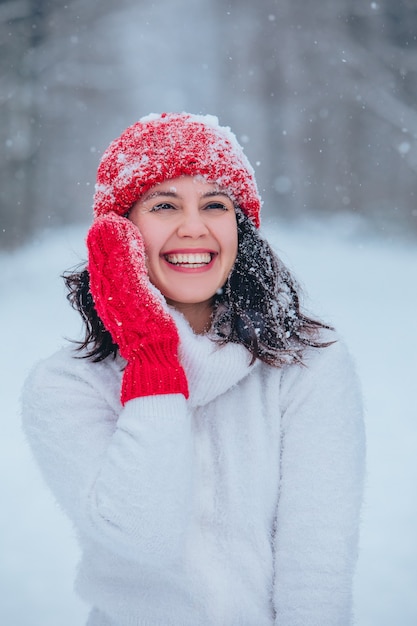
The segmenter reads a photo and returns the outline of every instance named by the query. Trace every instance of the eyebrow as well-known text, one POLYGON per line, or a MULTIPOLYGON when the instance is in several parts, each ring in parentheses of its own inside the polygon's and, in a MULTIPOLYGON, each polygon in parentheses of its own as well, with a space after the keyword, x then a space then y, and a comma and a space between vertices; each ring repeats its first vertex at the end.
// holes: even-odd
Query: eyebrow
POLYGON ((226 192, 218 190, 219 191, 211 191, 203 194, 201 197, 206 198, 208 197, 221 196, 228 198, 230 200, 231 200, 230 196, 226 192))
POLYGON ((178 193, 171 191, 155 191, 155 192, 147 194, 143 197, 143 201, 146 201, 153 198, 162 196, 167 197, 178 197, 178 193))
MULTIPOLYGON (((155 191, 154 192, 144 196, 143 201, 146 201, 158 197, 171 197, 176 198, 180 197, 178 193, 174 191, 155 191)), ((201 195, 201 198, 207 198, 219 196, 223 196, 231 201, 230 195, 223 191, 219 190, 212 190, 214 191, 209 191, 201 195)))

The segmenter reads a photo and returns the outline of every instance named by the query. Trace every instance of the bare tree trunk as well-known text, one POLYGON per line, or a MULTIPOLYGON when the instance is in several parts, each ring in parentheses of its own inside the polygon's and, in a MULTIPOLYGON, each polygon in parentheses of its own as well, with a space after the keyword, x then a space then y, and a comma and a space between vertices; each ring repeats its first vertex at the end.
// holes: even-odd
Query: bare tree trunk
POLYGON ((0 211, 1 219, 0 240, 2 248, 13 247, 31 231, 34 222, 32 192, 35 178, 36 162, 40 141, 37 130, 39 122, 36 98, 37 80, 31 60, 33 54, 44 38, 44 21, 43 2, 30 2, 24 3, 16 1, 0 3, 0 26, 6 54, 2 54, 1 81, 4 88, 1 104, 2 110, 0 132, 2 144, 6 147, 0 172, 0 211))
MULTIPOLYGON (((2 112, 0 127, 0 138, 7 149, 0 172, 0 238, 2 248, 12 248, 24 241, 37 230, 75 221, 88 215, 93 190, 91 185, 97 161, 96 149, 98 138, 101 134, 100 120, 110 120, 109 130, 118 128, 118 121, 124 107, 118 95, 122 87, 115 68, 111 42, 100 40, 100 35, 94 36, 94 28, 109 15, 113 4, 111 0, 93 0, 89 3, 76 0, 61 6, 43 0, 13 1, 0 3, 0 34, 6 53, 1 55, 1 73, 5 96, 1 102, 2 112), (85 148, 86 136, 90 137, 89 149, 85 148)), ((117 10, 123 9, 123 2, 118 2, 117 10)))

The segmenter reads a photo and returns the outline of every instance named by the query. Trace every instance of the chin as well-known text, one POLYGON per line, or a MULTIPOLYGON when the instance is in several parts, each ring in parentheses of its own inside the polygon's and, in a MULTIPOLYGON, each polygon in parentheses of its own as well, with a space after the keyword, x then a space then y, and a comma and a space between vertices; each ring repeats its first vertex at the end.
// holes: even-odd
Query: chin
POLYGON ((195 294, 187 296, 182 296, 178 294, 174 297, 170 294, 165 296, 167 303, 175 307, 177 306, 204 306, 211 305, 213 301, 215 293, 213 294, 201 296, 201 298, 196 296, 195 294))

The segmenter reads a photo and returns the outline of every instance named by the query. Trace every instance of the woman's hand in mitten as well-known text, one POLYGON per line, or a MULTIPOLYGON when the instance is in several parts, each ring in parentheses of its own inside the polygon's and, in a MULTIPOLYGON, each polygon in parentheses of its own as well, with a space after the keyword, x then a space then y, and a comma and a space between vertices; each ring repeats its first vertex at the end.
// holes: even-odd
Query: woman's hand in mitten
POLYGON ((96 218, 87 235, 87 244, 89 256, 88 267, 90 278, 90 288, 97 311, 105 327, 110 333, 114 342, 118 345, 120 353, 127 361, 122 383, 121 398, 123 404, 132 398, 144 396, 174 393, 181 393, 188 398, 188 386, 184 371, 179 362, 178 355, 179 336, 174 321, 165 308, 163 297, 149 281, 145 263, 145 254, 143 240, 138 228, 126 218, 113 213, 96 218))

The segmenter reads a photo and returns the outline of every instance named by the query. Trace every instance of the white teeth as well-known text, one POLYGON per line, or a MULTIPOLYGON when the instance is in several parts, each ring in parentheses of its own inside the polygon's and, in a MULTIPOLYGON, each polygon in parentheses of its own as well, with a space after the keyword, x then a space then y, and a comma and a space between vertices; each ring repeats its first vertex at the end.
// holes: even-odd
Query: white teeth
POLYGON ((189 267, 198 267, 210 263, 211 259, 211 254, 207 252, 203 253, 192 253, 170 254, 166 255, 167 262, 177 265, 183 265, 189 267))

